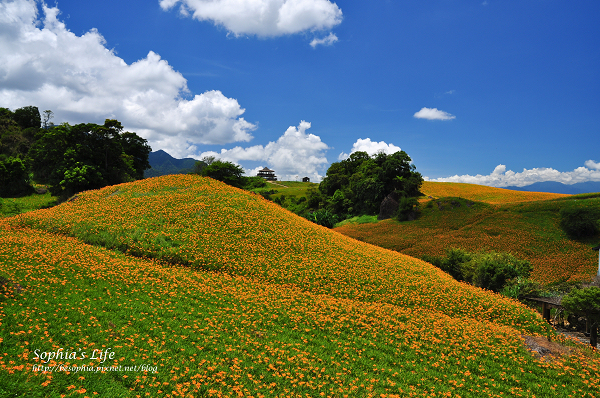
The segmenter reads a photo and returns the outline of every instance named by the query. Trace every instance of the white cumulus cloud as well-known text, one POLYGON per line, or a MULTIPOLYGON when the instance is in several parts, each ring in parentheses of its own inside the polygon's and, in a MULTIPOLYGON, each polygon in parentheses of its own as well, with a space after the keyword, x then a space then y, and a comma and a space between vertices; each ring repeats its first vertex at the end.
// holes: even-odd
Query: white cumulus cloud
POLYGON ((505 165, 498 165, 491 174, 485 175, 478 174, 474 176, 468 175, 457 175, 444 178, 430 179, 426 177, 425 179, 429 181, 440 182, 452 182, 467 183, 499 187, 515 186, 520 187, 530 185, 537 182, 554 181, 569 185, 581 182, 592 181, 600 181, 600 164, 588 159, 585 163, 585 167, 579 167, 572 171, 563 172, 550 168, 541 168, 525 169, 521 172, 507 171, 505 165))
POLYGON ((335 34, 331 33, 328 36, 322 39, 318 39, 316 38, 311 41, 310 45, 314 48, 318 45, 330 46, 334 44, 334 43, 338 41, 338 37, 335 34))
POLYGON ((43 16, 39 16, 35 0, 13 0, 0 2, 0 104, 11 109, 32 105, 42 110, 50 109, 55 113, 54 121, 71 123, 90 122, 103 123, 105 118, 116 118, 128 129, 148 139, 151 146, 157 146, 176 156, 187 156, 196 144, 222 144, 241 141, 249 141, 256 126, 240 117, 245 111, 235 99, 229 98, 216 90, 192 96, 187 87, 187 80, 156 53, 150 51, 146 57, 129 65, 108 48, 102 35, 95 28, 81 36, 74 35, 58 18, 59 9, 42 4, 43 16))
POLYGON ((383 141, 377 142, 373 141, 369 138, 364 139, 358 139, 353 145, 350 154, 343 152, 338 156, 338 160, 344 160, 348 158, 351 153, 358 152, 366 152, 371 156, 379 152, 383 152, 387 154, 392 154, 396 152, 401 151, 401 148, 392 144, 388 144, 383 141))
POLYGON ((437 120, 451 120, 457 118, 449 113, 439 110, 436 108, 431 108, 423 107, 420 111, 416 112, 413 116, 418 119, 437 120))
MULTIPOLYGON (((237 146, 229 150, 223 149, 219 152, 210 151, 200 154, 200 158, 207 156, 213 156, 222 160, 239 164, 244 161, 256 161, 266 163, 259 168, 266 166, 276 171, 279 180, 297 180, 307 176, 313 181, 321 181, 323 169, 328 162, 325 155, 328 146, 316 135, 305 132, 311 127, 311 123, 302 120, 298 127, 290 126, 277 141, 272 141, 265 145, 257 145, 244 148, 237 146)), ((246 175, 256 175, 257 169, 246 170, 246 175)))
POLYGON ((342 22, 342 11, 336 4, 326 0, 160 0, 160 6, 164 11, 179 6, 180 13, 185 16, 190 16, 201 21, 211 21, 216 25, 222 26, 230 32, 237 36, 244 35, 255 35, 265 37, 279 36, 309 31, 328 30, 342 22))
POLYGON ((592 160, 588 160, 584 163, 587 168, 590 169, 600 170, 600 163, 598 163, 592 160))

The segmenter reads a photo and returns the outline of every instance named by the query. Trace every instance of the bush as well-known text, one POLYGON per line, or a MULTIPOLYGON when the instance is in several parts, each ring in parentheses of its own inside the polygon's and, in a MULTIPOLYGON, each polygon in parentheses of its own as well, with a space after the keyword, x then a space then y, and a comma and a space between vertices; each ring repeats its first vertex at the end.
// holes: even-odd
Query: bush
POLYGON ((319 225, 324 226, 328 228, 332 228, 338 222, 338 218, 332 213, 325 209, 320 209, 309 214, 305 217, 309 220, 319 225))
POLYGON ((585 316, 589 322, 591 335, 590 340, 591 345, 595 347, 598 343, 597 328, 600 323, 600 288, 594 286, 584 289, 572 289, 567 295, 562 298, 561 304, 566 310, 575 314, 585 316))
POLYGON ((493 252, 485 253, 481 252, 473 255, 470 261, 463 263, 461 268, 464 279, 476 286, 492 290, 492 291, 499 292, 509 280, 519 277, 529 277, 533 269, 530 263, 525 260, 520 260, 508 253, 501 253, 493 252))
POLYGON ((583 238, 595 235, 599 231, 598 220, 600 216, 598 210, 587 208, 562 208, 560 211, 560 227, 572 238, 583 238))
POLYGON ((423 260, 427 261, 448 273, 458 280, 463 280, 476 286, 492 290, 496 292, 501 291, 504 286, 511 281, 518 278, 528 278, 534 269, 528 261, 518 259, 509 253, 487 252, 470 253, 460 249, 448 249, 446 258, 423 256, 423 260))
POLYGON ((396 216, 396 219, 401 222, 404 221, 411 221, 417 219, 417 212, 418 200, 414 197, 402 196, 399 200, 398 204, 398 208, 396 216))
POLYGON ((539 282, 531 280, 532 279, 522 277, 518 277, 509 281, 501 290, 501 294, 505 296, 520 300, 524 299, 528 297, 538 297, 542 295, 544 291, 543 286, 539 282))
POLYGON ((267 185, 265 180, 261 177, 255 176, 251 177, 242 177, 243 183, 243 188, 246 190, 251 190, 265 187, 267 185))
POLYGON ((460 281, 464 280, 461 267, 463 263, 470 261, 472 257, 472 254, 461 249, 455 248, 447 249, 447 258, 423 255, 422 259, 441 269, 451 275, 455 279, 460 281))
POLYGON ((10 157, 0 162, 0 196, 5 197, 15 197, 29 194, 34 190, 30 184, 26 166, 22 160, 18 158, 10 157))

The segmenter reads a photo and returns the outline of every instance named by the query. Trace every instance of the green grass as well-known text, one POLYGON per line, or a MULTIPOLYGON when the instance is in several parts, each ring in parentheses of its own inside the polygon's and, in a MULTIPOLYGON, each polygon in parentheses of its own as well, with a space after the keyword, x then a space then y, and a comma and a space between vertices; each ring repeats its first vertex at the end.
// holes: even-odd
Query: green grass
POLYGON ((357 224, 374 223, 378 222, 377 216, 363 215, 361 216, 356 216, 342 221, 336 224, 335 227, 338 227, 349 224, 357 224))
POLYGON ((306 195, 308 190, 312 188, 317 190, 319 184, 315 183, 308 182, 286 181, 278 181, 274 183, 267 182, 267 187, 262 189, 273 189, 277 191, 277 193, 271 196, 274 198, 284 195, 289 198, 291 197, 298 198, 306 195))
POLYGON ((51 207, 57 205, 57 198, 52 196, 49 192, 42 194, 33 194, 28 196, 17 198, 0 198, 0 218, 13 216, 19 214, 31 211, 51 207))

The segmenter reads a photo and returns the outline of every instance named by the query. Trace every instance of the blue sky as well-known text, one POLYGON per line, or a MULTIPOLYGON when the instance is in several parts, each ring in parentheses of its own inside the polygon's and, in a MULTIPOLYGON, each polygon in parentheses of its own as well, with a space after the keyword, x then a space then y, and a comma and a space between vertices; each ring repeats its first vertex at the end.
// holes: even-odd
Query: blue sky
POLYGON ((89 1, 61 0, 46 5, 32 0, 1 0, 0 5, 0 105, 11 109, 31 105, 53 110, 55 123, 103 122, 105 118, 115 118, 148 140, 154 150, 163 149, 177 157, 215 156, 241 164, 249 172, 266 165, 286 180, 307 176, 317 182, 329 165, 356 150, 405 150, 426 178, 504 186, 551 180, 570 183, 600 179, 600 1, 525 0, 425 1, 236 0, 89 1))

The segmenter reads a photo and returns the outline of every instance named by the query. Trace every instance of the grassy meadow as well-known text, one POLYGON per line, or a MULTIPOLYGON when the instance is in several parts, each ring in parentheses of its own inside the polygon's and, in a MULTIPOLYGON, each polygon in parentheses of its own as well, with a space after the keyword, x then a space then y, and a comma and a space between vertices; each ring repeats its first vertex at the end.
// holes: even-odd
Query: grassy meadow
POLYGON ((566 207, 600 207, 600 194, 565 195, 559 194, 511 191, 503 189, 466 184, 425 182, 422 191, 427 197, 421 199, 420 207, 421 211, 420 217, 415 221, 399 223, 393 220, 359 224, 355 223, 341 224, 334 230, 356 239, 416 257, 426 255, 443 256, 447 249, 457 247, 469 251, 490 250, 511 252, 516 256, 530 261, 534 268, 533 278, 544 283, 564 281, 587 281, 596 274, 598 263, 598 253, 590 249, 598 243, 600 236, 585 240, 572 240, 560 229, 560 209, 566 207))
MULTIPOLYGON (((0 220, 0 396, 79 397, 345 397, 461 396, 594 397, 600 389, 600 357, 595 350, 556 334, 537 313, 516 301, 458 282, 426 262, 336 233, 307 221, 258 196, 197 175, 178 175, 153 178, 82 193, 73 201, 0 220), (527 349, 524 336, 532 336, 554 346, 553 355, 541 356, 527 349)), ((478 204, 482 212, 488 204, 478 204)))

